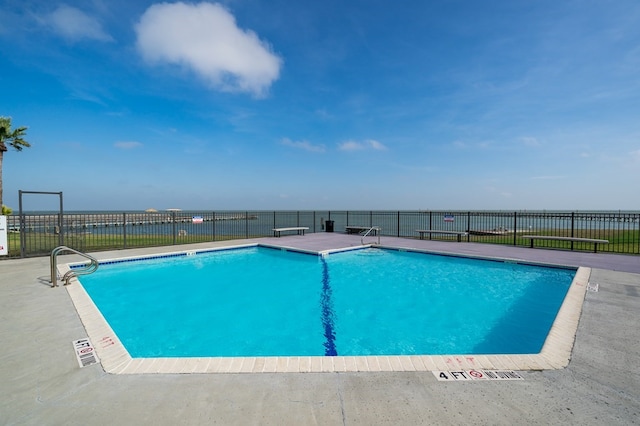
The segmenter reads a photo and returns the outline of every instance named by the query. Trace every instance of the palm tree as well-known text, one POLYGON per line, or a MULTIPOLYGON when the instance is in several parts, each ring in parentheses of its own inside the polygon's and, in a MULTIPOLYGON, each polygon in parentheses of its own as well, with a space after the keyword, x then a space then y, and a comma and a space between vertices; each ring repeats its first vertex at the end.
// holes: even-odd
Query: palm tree
POLYGON ((8 147, 12 147, 15 151, 20 151, 25 147, 30 147, 30 144, 25 140, 23 138, 26 134, 27 127, 19 127, 14 130, 11 129, 11 117, 0 117, 0 206, 3 207, 2 200, 2 162, 4 153, 8 151, 8 147))

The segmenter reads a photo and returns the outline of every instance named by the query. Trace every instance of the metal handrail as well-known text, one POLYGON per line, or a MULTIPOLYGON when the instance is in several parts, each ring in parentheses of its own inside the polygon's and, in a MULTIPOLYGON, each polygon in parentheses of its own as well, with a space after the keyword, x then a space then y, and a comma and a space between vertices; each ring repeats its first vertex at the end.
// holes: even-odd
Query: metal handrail
POLYGON ((90 263, 82 268, 67 271, 61 278, 64 282, 64 285, 68 285, 71 278, 83 275, 91 274, 97 270, 99 265, 98 260, 89 255, 65 246, 59 246, 52 250, 50 257, 51 277, 50 282, 52 283, 52 287, 57 287, 58 274, 57 273, 57 255, 63 252, 71 252, 86 258, 90 260, 90 263))
POLYGON ((378 240, 377 244, 380 245, 380 235, 381 227, 375 226, 372 227, 371 226, 361 238, 361 244, 364 245, 364 239, 368 234, 374 230, 378 231, 376 233, 378 240))

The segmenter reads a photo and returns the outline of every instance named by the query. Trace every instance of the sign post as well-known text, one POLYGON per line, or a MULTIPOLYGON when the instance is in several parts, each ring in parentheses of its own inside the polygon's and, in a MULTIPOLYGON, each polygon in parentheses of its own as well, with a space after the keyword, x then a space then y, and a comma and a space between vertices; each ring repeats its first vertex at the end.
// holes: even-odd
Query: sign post
POLYGON ((8 235, 7 216, 0 216, 0 255, 8 255, 8 235))

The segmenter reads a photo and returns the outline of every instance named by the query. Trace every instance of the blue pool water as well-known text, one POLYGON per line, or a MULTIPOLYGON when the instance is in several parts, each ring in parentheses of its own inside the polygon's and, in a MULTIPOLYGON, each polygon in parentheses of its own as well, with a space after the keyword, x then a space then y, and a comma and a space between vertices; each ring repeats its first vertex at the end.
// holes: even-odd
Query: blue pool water
POLYGON ((324 257, 263 247, 252 247, 164 258, 103 264, 96 273, 81 278, 82 284, 132 357, 292 356, 538 353, 541 348, 574 276, 574 270, 382 249, 364 249, 332 254, 324 257))

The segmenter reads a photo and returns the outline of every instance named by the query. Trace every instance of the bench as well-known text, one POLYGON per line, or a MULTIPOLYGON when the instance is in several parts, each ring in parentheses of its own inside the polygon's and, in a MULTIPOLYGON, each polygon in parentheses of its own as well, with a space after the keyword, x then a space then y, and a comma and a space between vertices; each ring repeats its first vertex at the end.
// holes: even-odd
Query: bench
POLYGON ((429 238, 431 238, 431 234, 440 234, 457 235, 457 241, 461 243, 461 237, 463 236, 467 236, 468 234, 467 232, 461 231, 457 231, 435 230, 417 230, 415 231, 419 233, 419 237, 422 241, 424 234, 429 234, 429 238))
POLYGON ((275 228, 273 229, 274 235, 274 237, 279 237, 281 236, 281 232, 293 231, 297 231, 298 236, 299 235, 304 235, 305 231, 309 229, 308 227, 285 227, 281 228, 275 228))
POLYGON ((347 226, 346 225, 345 230, 347 234, 359 234, 368 230, 372 229, 372 231, 371 235, 377 235, 377 232, 381 230, 381 228, 376 226, 372 227, 368 226, 347 226))
POLYGON ((534 240, 538 239, 541 240, 555 240, 560 241, 583 242, 587 242, 594 243, 594 253, 597 252, 597 248, 598 244, 608 244, 609 242, 608 240, 600 239, 583 238, 575 237, 548 236, 547 236, 524 235, 521 238, 530 240, 530 247, 533 248, 534 246, 534 240))

